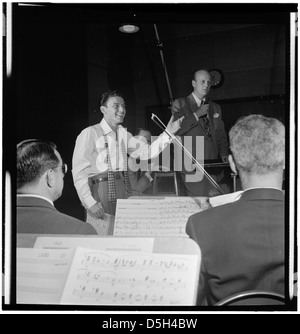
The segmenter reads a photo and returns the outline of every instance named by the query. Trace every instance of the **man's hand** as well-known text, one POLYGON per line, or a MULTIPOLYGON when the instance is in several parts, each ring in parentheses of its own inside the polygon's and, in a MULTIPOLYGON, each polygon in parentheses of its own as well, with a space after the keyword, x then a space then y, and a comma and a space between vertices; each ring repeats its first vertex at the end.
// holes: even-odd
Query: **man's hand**
POLYGON ((179 100, 175 100, 172 105, 171 110, 172 114, 176 113, 183 114, 183 107, 184 107, 186 103, 183 101, 179 102, 179 100))
POLYGON ((223 163, 228 163, 228 156, 221 156, 221 159, 223 163))
POLYGON ((203 116, 207 115, 209 109, 209 105, 208 103, 206 104, 202 104, 201 106, 195 113, 198 117, 199 118, 203 116))
POLYGON ((98 219, 103 219, 105 216, 105 214, 101 203, 99 202, 95 204, 90 208, 88 210, 89 213, 93 218, 98 219))
POLYGON ((169 122, 167 126, 167 130, 173 135, 181 128, 181 123, 185 116, 183 116, 177 120, 175 122, 174 120, 174 116, 172 115, 169 122))

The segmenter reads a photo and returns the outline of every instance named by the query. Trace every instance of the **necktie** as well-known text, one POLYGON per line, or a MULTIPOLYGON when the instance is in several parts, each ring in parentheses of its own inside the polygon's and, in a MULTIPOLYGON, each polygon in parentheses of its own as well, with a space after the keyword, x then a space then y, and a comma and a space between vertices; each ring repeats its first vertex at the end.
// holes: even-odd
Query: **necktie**
POLYGON ((209 116, 205 116, 201 119, 203 119, 203 122, 206 134, 209 136, 210 136, 210 123, 208 117, 209 116))
MULTIPOLYGON (((203 117, 202 117, 205 133, 206 131, 207 136, 210 136, 210 124, 209 120, 208 116, 209 118, 208 114, 206 115, 203 117)), ((204 101, 202 101, 201 104, 202 105, 206 102, 204 101)))
POLYGON ((109 151, 108 143, 106 135, 104 137, 105 141, 105 145, 107 153, 107 157, 108 173, 108 200, 114 205, 116 205, 116 190, 114 174, 112 167, 109 151))
POLYGON ((125 186, 126 190, 130 195, 132 194, 132 190, 129 176, 128 169, 128 163, 127 152, 124 141, 125 140, 121 140, 121 148, 124 164, 124 172, 125 186))

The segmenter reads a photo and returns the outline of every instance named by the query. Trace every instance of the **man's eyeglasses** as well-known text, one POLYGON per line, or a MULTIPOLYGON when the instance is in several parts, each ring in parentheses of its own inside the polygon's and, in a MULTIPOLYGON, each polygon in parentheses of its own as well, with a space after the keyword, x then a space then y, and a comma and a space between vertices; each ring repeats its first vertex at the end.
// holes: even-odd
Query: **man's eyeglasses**
POLYGON ((66 172, 67 174, 68 168, 66 163, 64 163, 60 166, 58 166, 53 169, 60 168, 61 168, 62 171, 65 176, 66 172))

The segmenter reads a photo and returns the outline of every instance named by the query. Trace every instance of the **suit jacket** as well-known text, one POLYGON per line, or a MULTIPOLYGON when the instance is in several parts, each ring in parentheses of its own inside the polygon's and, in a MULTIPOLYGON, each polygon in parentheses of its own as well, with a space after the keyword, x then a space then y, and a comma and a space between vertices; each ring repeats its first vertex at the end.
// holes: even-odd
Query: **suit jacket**
POLYGON ((206 298, 208 305, 212 305, 226 297, 238 292, 249 290, 268 290, 284 294, 284 278, 285 274, 284 267, 284 195, 282 191, 274 189, 261 188, 246 190, 238 201, 209 209, 191 216, 188 221, 186 228, 187 234, 199 244, 202 256, 201 270, 197 304, 201 305, 206 298))
POLYGON ((221 156, 228 156, 228 143, 227 136, 222 118, 222 114, 220 106, 216 103, 212 101, 208 101, 209 107, 208 115, 210 123, 210 128, 211 138, 208 137, 204 129, 203 120, 200 118, 198 122, 194 114, 199 109, 192 93, 189 96, 177 99, 173 102, 171 110, 175 118, 175 120, 183 116, 185 116, 181 124, 181 128, 176 135, 183 136, 193 136, 192 154, 196 159, 196 136, 204 136, 204 160, 218 159, 221 156))
POLYGON ((96 230, 89 224, 62 213, 55 209, 55 207, 45 200, 33 197, 17 197, 17 233, 55 234, 81 234, 85 235, 92 234, 97 234, 96 230))

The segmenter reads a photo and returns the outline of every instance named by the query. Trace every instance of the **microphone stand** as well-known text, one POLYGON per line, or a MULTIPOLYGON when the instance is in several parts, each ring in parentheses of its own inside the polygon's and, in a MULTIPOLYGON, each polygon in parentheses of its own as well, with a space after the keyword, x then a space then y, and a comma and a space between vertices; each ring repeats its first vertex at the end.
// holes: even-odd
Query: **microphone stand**
POLYGON ((184 151, 192 160, 196 166, 200 169, 208 179, 213 186, 222 194, 226 194, 225 193, 212 177, 210 175, 202 166, 192 155, 182 144, 178 139, 178 138, 169 132, 167 128, 164 124, 156 115, 152 113, 151 119, 165 132, 169 135, 169 137, 173 139, 184 151))
POLYGON ((164 59, 163 50, 163 46, 162 42, 161 42, 159 37, 157 28, 156 24, 154 24, 154 28, 157 41, 157 45, 159 48, 161 58, 166 78, 167 86, 170 98, 170 102, 169 100, 170 106, 171 106, 173 102, 173 98, 171 89, 170 85, 169 78, 166 65, 164 59))

